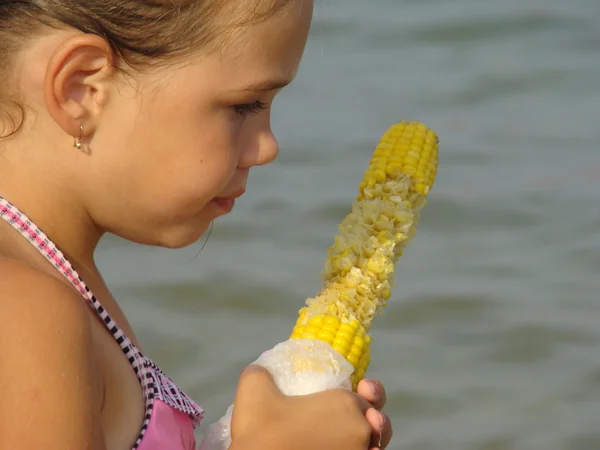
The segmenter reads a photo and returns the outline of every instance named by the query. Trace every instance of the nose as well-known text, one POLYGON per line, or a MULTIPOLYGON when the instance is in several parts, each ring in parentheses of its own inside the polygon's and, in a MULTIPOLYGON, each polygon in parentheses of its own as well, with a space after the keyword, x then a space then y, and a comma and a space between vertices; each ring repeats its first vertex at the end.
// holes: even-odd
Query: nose
POLYGON ((275 160, 279 152, 279 144, 271 130, 269 130, 259 134, 254 143, 246 148, 240 157, 239 166, 241 168, 246 168, 268 164, 275 160))

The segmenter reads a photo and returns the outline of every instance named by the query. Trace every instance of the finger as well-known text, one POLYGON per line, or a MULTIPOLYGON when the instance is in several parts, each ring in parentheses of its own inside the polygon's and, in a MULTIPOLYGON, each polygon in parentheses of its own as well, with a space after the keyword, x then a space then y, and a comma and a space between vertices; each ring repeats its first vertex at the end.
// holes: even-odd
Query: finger
POLYGON ((343 388, 335 388, 328 391, 332 395, 345 397, 349 400, 352 405, 356 405, 363 415, 370 409, 374 407, 371 403, 362 396, 356 392, 343 388))
POLYGON ((269 371, 265 368, 254 364, 247 367, 242 373, 238 383, 235 402, 239 407, 245 406, 250 408, 257 407, 267 399, 274 399, 282 396, 281 392, 277 386, 274 379, 269 371))
POLYGON ((356 393, 352 393, 360 409, 364 415, 370 410, 374 411, 372 412, 377 412, 372 404, 360 395, 356 393))
POLYGON ((377 410, 382 410, 386 403, 387 399, 387 395, 384 387, 379 381, 371 379, 364 379, 359 382, 357 389, 357 393, 363 398, 373 405, 377 410))
POLYGON ((377 412, 373 408, 367 413, 371 413, 368 419, 372 426, 376 424, 374 428, 370 444, 370 450, 376 449, 383 450, 389 445, 393 434, 392 426, 388 416, 386 414, 377 412))
POLYGON ((384 423, 383 414, 376 410, 376 409, 372 407, 365 412, 365 417, 371 427, 372 433, 373 438, 378 438, 383 429, 384 423))
POLYGON ((383 413, 384 421, 384 426, 381 435, 381 444, 380 446, 381 450, 385 449, 390 443, 393 436, 393 428, 391 422, 389 418, 390 417, 383 413))

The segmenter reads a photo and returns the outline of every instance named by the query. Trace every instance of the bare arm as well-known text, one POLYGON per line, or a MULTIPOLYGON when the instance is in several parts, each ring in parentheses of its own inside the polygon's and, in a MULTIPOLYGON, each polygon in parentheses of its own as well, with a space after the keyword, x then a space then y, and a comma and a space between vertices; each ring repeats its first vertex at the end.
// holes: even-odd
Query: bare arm
POLYGON ((83 300, 64 283, 19 263, 2 261, 0 267, 0 377, 0 450, 105 450, 101 418, 101 384, 95 372, 89 313, 83 300))

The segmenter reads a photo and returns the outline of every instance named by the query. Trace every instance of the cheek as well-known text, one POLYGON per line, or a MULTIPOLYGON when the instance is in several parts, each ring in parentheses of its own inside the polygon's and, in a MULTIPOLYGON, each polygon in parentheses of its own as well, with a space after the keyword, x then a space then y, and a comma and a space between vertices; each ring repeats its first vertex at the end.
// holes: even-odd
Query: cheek
POLYGON ((229 110, 217 111, 206 108, 200 109, 197 105, 187 104, 181 100, 177 102, 162 101, 149 108, 133 110, 133 104, 122 105, 110 119, 98 142, 98 156, 102 158, 103 184, 119 191, 116 195, 120 197, 125 193, 130 200, 148 206, 157 202, 163 203, 175 216, 185 208, 197 209, 223 191, 235 175, 243 143, 241 122, 229 110))
POLYGON ((155 154, 160 156, 155 159, 153 172, 160 173, 161 185, 174 196, 179 196, 183 200, 187 199, 196 203, 204 198, 208 201, 222 191, 230 182, 238 165, 239 155, 239 135, 236 130, 236 124, 232 124, 230 120, 219 120, 218 117, 208 116, 204 120, 192 121, 186 124, 173 124, 173 137, 157 135, 152 144, 155 149, 155 154), (160 143, 160 148, 156 149, 156 143, 160 143))

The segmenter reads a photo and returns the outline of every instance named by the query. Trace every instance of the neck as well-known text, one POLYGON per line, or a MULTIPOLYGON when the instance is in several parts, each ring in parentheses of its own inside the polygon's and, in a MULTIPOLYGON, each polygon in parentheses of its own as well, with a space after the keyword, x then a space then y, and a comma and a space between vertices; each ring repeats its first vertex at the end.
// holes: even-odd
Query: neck
MULTIPOLYGON (((12 204, 24 214, 52 240, 55 244, 75 266, 90 272, 96 272, 94 260, 94 253, 103 232, 97 228, 89 216, 67 189, 62 189, 61 183, 47 183, 45 179, 41 179, 28 174, 21 173, 14 167, 6 166, 3 160, 0 166, 0 196, 12 204)), ((17 240, 9 237, 10 232, 5 226, 0 231, 6 237, 1 241, 7 245, 17 240)), ((23 244, 30 245, 26 242, 19 241, 19 249, 23 244)), ((17 233, 15 229, 11 231, 17 233)))

